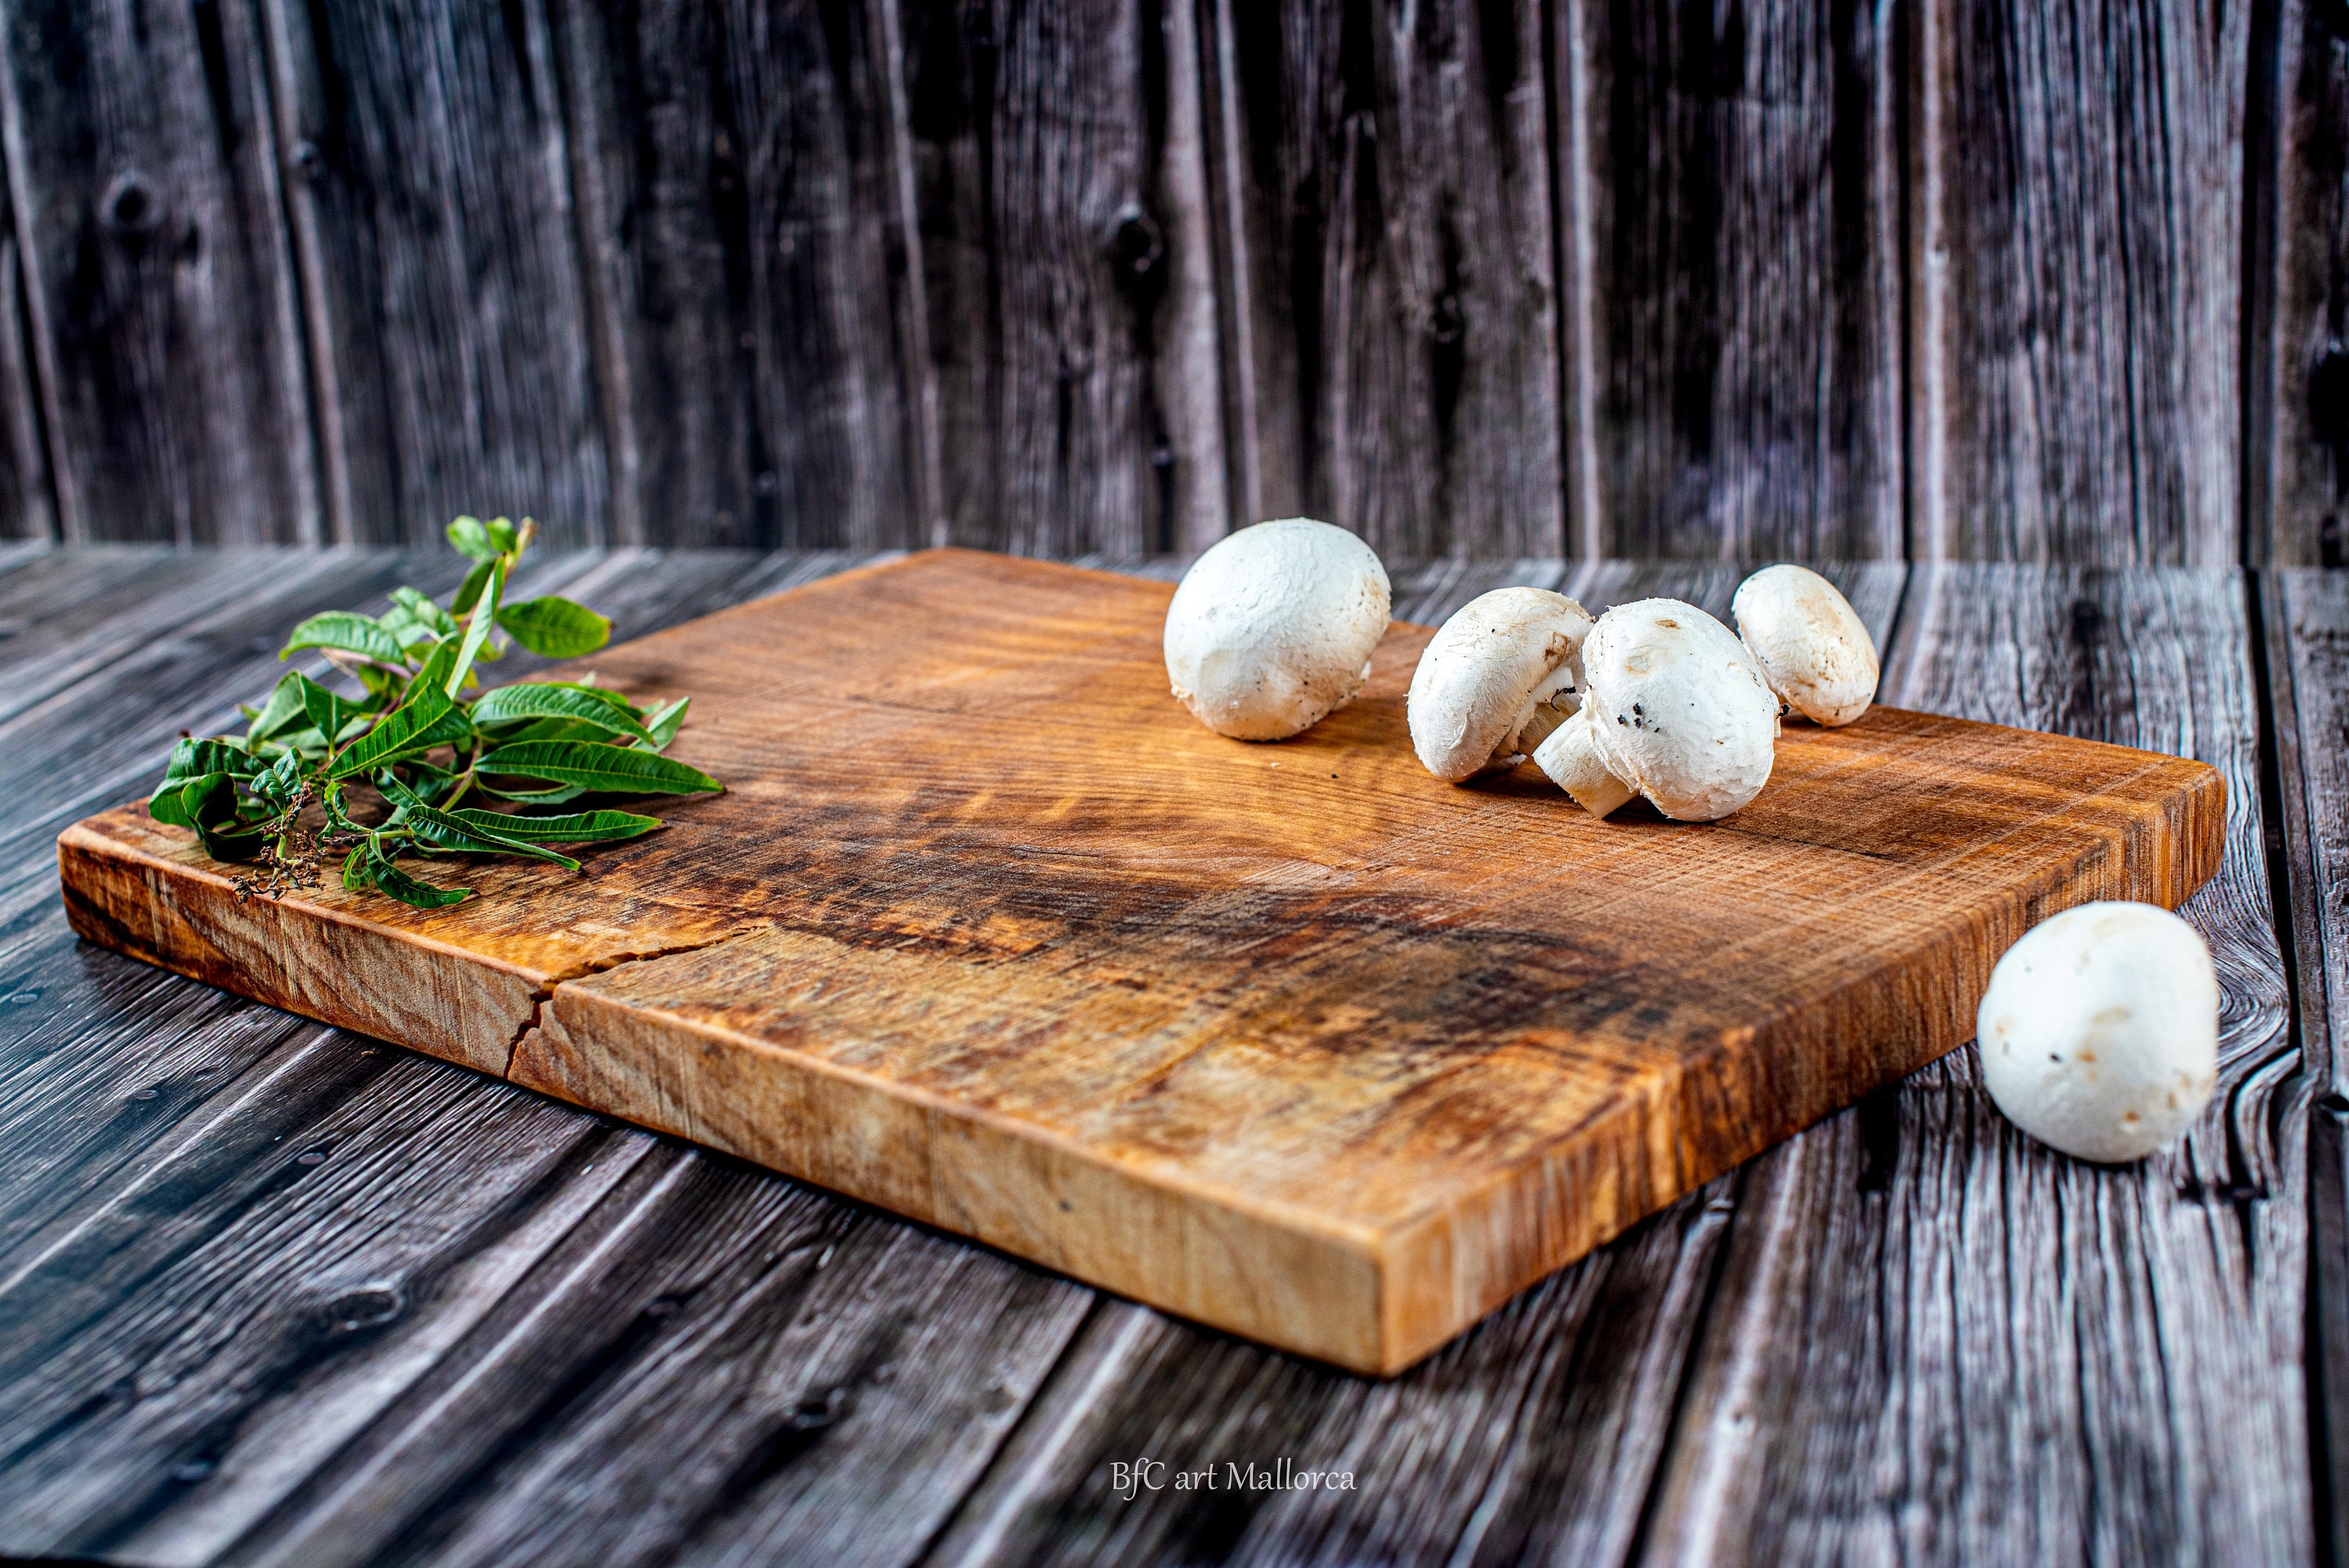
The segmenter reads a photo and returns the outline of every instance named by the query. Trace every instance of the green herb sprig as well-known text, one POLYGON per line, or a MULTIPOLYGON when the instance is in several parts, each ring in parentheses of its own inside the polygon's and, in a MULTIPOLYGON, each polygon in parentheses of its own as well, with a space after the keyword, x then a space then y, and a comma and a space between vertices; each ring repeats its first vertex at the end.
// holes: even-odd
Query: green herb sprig
POLYGON ((336 855, 343 884, 429 910, 458 904, 474 890, 441 887, 397 865, 404 856, 509 855, 578 869, 578 862, 550 845, 627 840, 662 826, 658 818, 573 804, 585 795, 681 795, 721 790, 716 779, 663 755, 684 722, 688 697, 648 710, 589 682, 525 682, 483 689, 478 666, 507 651, 493 627, 530 652, 558 659, 583 656, 606 645, 610 622, 560 596, 507 602, 505 585, 536 531, 533 523, 459 517, 448 528, 449 540, 474 563, 447 607, 412 587, 394 590, 392 610, 377 618, 337 611, 312 616, 295 629, 279 658, 314 649, 363 688, 355 698, 294 671, 282 678, 239 737, 182 738, 148 807, 155 820, 191 829, 212 859, 259 867, 233 882, 239 899, 319 886, 336 855))

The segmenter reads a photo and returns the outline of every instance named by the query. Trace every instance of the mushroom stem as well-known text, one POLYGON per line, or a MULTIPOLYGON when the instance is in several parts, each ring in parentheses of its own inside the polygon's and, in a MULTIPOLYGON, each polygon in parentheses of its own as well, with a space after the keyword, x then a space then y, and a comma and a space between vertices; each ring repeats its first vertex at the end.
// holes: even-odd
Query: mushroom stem
POLYGON ((1594 816, 1603 819, 1627 802, 1636 791, 1609 769, 1595 740, 1591 706, 1585 704, 1576 714, 1558 726, 1533 752, 1533 759, 1544 773, 1594 816))
POLYGON ((1519 756, 1528 755, 1578 711, 1577 665, 1571 661, 1556 669, 1526 698, 1508 751, 1519 756))

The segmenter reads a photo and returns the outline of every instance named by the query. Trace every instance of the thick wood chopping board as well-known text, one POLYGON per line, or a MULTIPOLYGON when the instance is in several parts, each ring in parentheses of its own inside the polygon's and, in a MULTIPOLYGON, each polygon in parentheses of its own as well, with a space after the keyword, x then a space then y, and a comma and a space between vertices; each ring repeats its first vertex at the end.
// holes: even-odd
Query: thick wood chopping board
POLYGON ((1231 1331, 1369 1372, 1401 1369, 1522 1288, 1708 1178, 1965 1040, 1991 964, 2034 921, 2094 897, 2181 903, 2219 865, 2225 787, 2198 762, 1883 707, 1843 731, 1789 725, 1764 795, 1722 824, 1675 825, 1640 804, 1597 822, 1529 769, 1459 789, 1426 776, 1407 744, 1402 697, 1426 628, 1393 626, 1361 698, 1296 741, 1250 746, 1206 732, 1168 696, 1158 645, 1167 585, 982 554, 942 551, 808 586, 605 652, 586 665, 640 700, 695 696, 673 754, 728 782, 727 795, 656 808, 672 825, 643 841, 590 851, 580 875, 500 861, 465 868, 485 897, 435 914, 340 891, 241 903, 188 837, 127 806, 69 828, 59 849, 71 923, 84 937, 222 986, 744 1156, 1231 1331))

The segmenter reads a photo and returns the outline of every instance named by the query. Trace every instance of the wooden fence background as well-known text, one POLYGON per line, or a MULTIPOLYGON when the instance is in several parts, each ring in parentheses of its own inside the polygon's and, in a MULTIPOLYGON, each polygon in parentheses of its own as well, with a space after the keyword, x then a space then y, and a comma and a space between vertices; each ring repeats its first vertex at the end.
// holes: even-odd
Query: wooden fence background
POLYGON ((1388 552, 2339 562, 2349 432, 2349 2, 2305 0, 1 0, 0 533, 197 542, 415 542, 459 511, 536 514, 558 542, 887 546, 953 541, 1046 553, 1195 548, 1238 521, 1302 511, 1355 527, 1388 552))

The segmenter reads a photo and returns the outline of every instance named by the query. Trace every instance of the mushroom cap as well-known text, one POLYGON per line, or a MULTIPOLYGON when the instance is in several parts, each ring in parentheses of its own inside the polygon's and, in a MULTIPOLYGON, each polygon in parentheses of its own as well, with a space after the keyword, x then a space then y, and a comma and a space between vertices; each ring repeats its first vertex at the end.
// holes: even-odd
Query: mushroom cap
POLYGON ((1734 594, 1733 608, 1740 635, 1762 668, 1772 689, 1792 708, 1822 726, 1838 727, 1857 720, 1872 703, 1879 675, 1878 655, 1868 628, 1834 584, 1815 572, 1795 564, 1776 564, 1748 576, 1734 594))
POLYGON ((1272 740, 1298 734, 1352 698, 1366 679, 1371 655, 1389 624, 1390 582, 1374 551, 1358 537, 1332 524, 1299 518, 1262 522, 1228 534, 1195 561, 1176 589, 1164 624, 1164 652, 1173 694, 1209 728, 1238 739, 1272 740))
POLYGON ((2212 958, 2201 937, 2178 915, 2151 904, 2104 901, 2078 906, 2040 923, 2013 945, 1996 965, 1977 1016, 1978 1039, 1985 1084, 1999 1109, 2023 1130, 2064 1153, 2102 1163, 2136 1161, 2174 1140, 2200 1114, 2215 1086, 2220 993, 2212 958))
POLYGON ((1412 742, 1421 761, 1436 778, 1456 783, 1514 759, 1518 738, 1537 694, 1562 667, 1568 671, 1569 688, 1579 687, 1579 649, 1593 623, 1581 605, 1562 594, 1535 587, 1515 585, 1479 595, 1448 619, 1427 645, 1413 674, 1406 706, 1412 742))
POLYGON ((1613 773, 1677 820, 1713 820, 1735 811, 1757 795, 1771 773, 1778 728, 1778 701, 1753 657, 1728 628, 1698 607, 1672 599, 1650 599, 1616 606, 1600 616, 1582 646, 1587 707, 1597 746, 1613 773))

